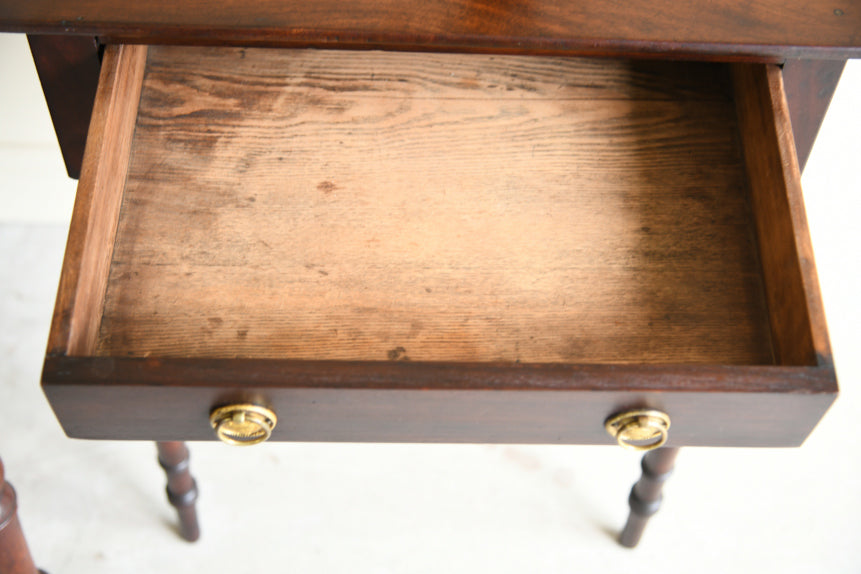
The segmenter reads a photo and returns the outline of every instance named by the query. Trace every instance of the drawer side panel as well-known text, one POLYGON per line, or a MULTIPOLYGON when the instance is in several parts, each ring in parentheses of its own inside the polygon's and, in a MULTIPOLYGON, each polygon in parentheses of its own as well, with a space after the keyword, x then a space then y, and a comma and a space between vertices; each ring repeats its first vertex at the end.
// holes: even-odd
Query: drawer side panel
POLYGON ((48 354, 88 355, 94 352, 104 302, 108 276, 125 182, 140 94, 147 48, 143 46, 111 46, 106 50, 92 116, 67 244, 48 346, 48 354))
POLYGON ((777 66, 737 65, 733 67, 739 127, 746 161, 752 208, 756 225, 772 334, 777 362, 782 365, 812 365, 831 366, 831 353, 801 189, 799 168, 796 156, 789 113, 784 91, 781 70, 777 66))

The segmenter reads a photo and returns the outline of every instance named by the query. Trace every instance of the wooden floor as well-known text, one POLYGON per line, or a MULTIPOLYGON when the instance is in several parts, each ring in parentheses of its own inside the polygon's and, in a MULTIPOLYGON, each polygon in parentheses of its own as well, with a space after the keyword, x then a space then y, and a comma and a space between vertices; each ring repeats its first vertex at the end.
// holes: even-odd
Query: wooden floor
POLYGON ((193 48, 150 48, 101 328, 99 354, 120 356, 231 357, 372 360, 771 364, 773 357, 733 105, 725 69, 713 64, 675 64, 501 56, 193 48))

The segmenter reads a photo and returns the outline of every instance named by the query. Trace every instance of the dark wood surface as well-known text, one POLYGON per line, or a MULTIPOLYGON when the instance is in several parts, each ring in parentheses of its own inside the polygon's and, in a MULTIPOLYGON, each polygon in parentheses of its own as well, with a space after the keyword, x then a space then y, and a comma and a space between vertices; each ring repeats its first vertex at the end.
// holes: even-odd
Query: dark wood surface
POLYGON ((190 472, 189 451, 185 443, 176 441, 157 442, 158 458, 159 464, 164 470, 167 476, 166 492, 169 503, 176 508, 180 522, 179 531, 182 538, 191 542, 196 541, 200 535, 196 506, 198 495, 197 484, 190 472))
POLYGON ((783 76, 787 101, 791 118, 799 166, 803 170, 845 65, 844 60, 788 60, 783 67, 783 76))
POLYGON ((39 574, 32 558, 25 539, 17 513, 17 501, 15 492, 11 485, 6 482, 2 460, 0 460, 0 574, 39 574))
POLYGON ((662 500, 662 493, 663 485, 672 473, 675 460, 679 450, 678 448, 663 447, 649 452, 644 455, 642 461, 642 475, 638 482, 632 488, 629 499, 630 512, 629 517, 619 539, 620 544, 626 547, 633 548, 639 543, 648 521, 659 510, 662 500))
POLYGON ((208 414, 213 407, 233 402, 258 402, 271 405, 280 419, 271 441, 615 444, 602 428, 605 418, 627 408, 652 407, 671 414, 670 446, 799 446, 834 399, 837 388, 830 370, 819 367, 598 366, 427 364, 413 362, 327 363, 274 360, 148 359, 48 357, 43 372, 43 387, 67 434, 76 438, 131 440, 214 440, 208 414))
POLYGON ((29 35, 28 39, 29 45, 65 163, 68 175, 75 179, 79 178, 84 153, 84 149, 100 73, 99 44, 94 36, 44 35, 29 35))
POLYGON ((0 5, 0 30, 33 33, 73 33, 98 36, 107 42, 305 46, 327 46, 570 54, 646 54, 667 58, 691 57, 728 59, 741 58, 780 62, 787 58, 808 57, 850 58, 861 54, 861 13, 855 0, 820 2, 809 0, 759 0, 751 3, 734 0, 697 0, 688 2, 644 0, 609 2, 602 0, 535 0, 524 2, 489 0, 431 0, 410 3, 393 0, 321 0, 313 2, 298 0, 223 1, 216 4, 173 0, 127 3, 110 0, 1 0, 0 5))

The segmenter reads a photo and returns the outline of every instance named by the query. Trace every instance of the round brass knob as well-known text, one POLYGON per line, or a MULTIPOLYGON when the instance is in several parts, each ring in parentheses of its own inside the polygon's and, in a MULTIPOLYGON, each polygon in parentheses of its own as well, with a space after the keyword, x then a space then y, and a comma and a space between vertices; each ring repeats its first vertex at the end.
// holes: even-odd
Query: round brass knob
POLYGON ((615 438, 620 446, 627 449, 637 451, 646 451, 661 447, 666 443, 670 426, 670 419, 668 415, 660 411, 648 409, 637 409, 615 415, 606 420, 605 427, 608 433, 615 438))
POLYGON ((210 422, 218 438, 225 443, 233 445, 251 445, 263 442, 269 438, 277 422, 277 418, 274 412, 267 408, 252 404, 234 404, 215 408, 210 415, 210 422))

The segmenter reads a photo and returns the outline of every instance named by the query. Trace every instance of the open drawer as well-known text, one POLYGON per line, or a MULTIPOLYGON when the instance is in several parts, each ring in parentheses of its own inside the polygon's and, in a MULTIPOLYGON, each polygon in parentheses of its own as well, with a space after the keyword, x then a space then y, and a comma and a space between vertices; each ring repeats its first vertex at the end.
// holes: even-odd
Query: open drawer
POLYGON ((106 50, 43 373, 43 388, 67 434, 85 439, 212 440, 211 409, 234 401, 267 405, 279 415, 272 440, 613 444, 603 424, 614 413, 641 406, 661 410, 671 417, 670 445, 785 446, 800 445, 826 411, 837 391, 799 185, 799 177, 779 67, 484 55, 171 47, 113 46, 106 50))

